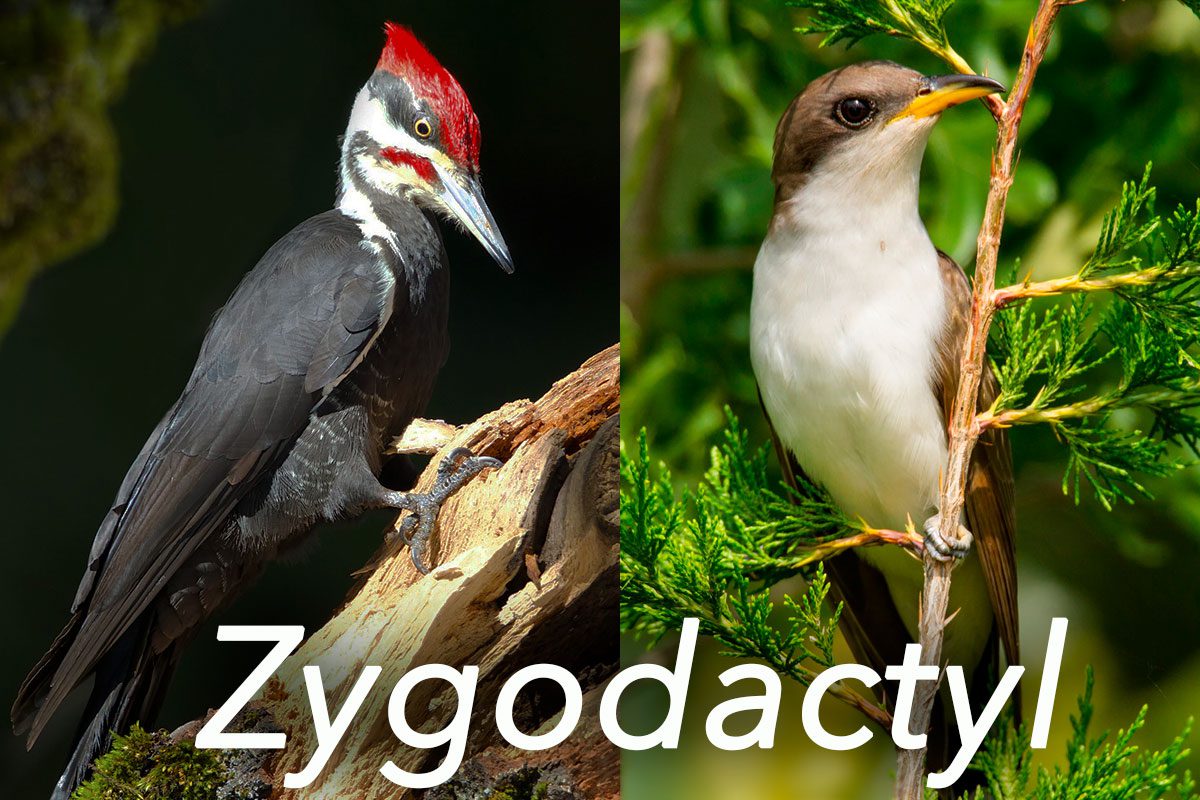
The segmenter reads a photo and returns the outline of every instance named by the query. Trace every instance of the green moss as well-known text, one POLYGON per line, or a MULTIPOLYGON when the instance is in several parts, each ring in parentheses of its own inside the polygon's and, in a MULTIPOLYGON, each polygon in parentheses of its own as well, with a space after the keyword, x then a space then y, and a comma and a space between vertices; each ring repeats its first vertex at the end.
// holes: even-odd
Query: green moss
POLYGON ((545 796, 547 784, 540 780, 541 776, 540 769, 526 768, 511 773, 498 782, 493 789, 492 799, 497 800, 540 800, 545 796))
POLYGON ((562 769, 555 767, 542 768, 526 767, 504 771, 499 774, 492 774, 473 761, 465 765, 455 777, 448 782, 430 791, 426 796, 427 800, 551 800, 570 800, 578 797, 562 769))
POLYGON ((149 733, 135 724, 128 735, 115 737, 112 750, 96 761, 93 776, 76 790, 72 800, 211 800, 216 797, 228 778, 228 772, 222 755, 217 751, 197 749, 191 742, 174 742, 165 730, 149 733))
POLYGON ((65 0, 28 3, 17 13, 0 16, 0 51, 6 55, 0 75, 0 337, 14 318, 28 282, 42 269, 72 256, 102 238, 110 228, 117 208, 117 143, 107 111, 124 86, 135 62, 152 47, 160 28, 198 11, 204 0, 123 0, 102 4, 86 4, 65 0))

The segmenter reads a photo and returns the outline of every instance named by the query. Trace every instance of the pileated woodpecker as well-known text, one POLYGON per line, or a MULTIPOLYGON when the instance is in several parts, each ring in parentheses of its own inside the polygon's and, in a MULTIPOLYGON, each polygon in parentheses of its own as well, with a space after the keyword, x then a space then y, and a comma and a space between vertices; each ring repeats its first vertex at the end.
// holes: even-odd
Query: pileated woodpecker
POLYGON ((356 96, 342 147, 337 207, 305 221, 272 246, 214 319, 183 394, 157 426, 130 469, 99 529, 67 625, 22 685, 12 711, 13 723, 31 747, 54 712, 77 685, 94 673, 95 683, 70 756, 52 798, 65 800, 89 773, 93 759, 109 746, 111 733, 155 717, 180 654, 203 621, 234 597, 281 549, 294 545, 316 524, 384 507, 411 511, 403 527, 416 568, 426 572, 424 551, 442 501, 475 474, 500 462, 458 451, 439 465, 440 481, 429 495, 392 491, 379 482, 386 444, 425 408, 448 349, 448 275, 436 214, 457 222, 474 235, 505 271, 513 271, 509 252, 484 201, 479 175, 480 125, 461 86, 407 29, 388 22, 385 46, 374 73, 356 96))

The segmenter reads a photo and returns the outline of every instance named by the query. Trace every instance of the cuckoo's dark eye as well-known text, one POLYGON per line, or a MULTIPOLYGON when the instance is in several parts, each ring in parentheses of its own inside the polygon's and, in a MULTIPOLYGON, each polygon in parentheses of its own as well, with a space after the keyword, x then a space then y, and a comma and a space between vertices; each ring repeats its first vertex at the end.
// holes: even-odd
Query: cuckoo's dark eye
POLYGON ((837 120, 848 128, 860 128, 866 125, 871 119, 875 110, 874 104, 869 100, 851 97, 843 99, 837 103, 834 110, 837 120))

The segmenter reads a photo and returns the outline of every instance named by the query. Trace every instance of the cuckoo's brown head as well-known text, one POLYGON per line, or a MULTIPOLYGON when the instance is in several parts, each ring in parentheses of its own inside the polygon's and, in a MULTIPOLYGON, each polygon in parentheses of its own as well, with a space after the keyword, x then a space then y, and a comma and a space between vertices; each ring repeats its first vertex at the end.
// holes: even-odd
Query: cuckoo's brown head
POLYGON ((873 61, 846 66, 815 79, 796 97, 780 121, 775 134, 773 179, 777 190, 777 199, 785 199, 798 190, 817 169, 845 173, 846 180, 860 174, 886 181, 889 170, 910 168, 914 159, 918 167, 930 131, 943 109, 1005 89, 993 79, 974 75, 955 75, 928 77, 894 62, 873 61))

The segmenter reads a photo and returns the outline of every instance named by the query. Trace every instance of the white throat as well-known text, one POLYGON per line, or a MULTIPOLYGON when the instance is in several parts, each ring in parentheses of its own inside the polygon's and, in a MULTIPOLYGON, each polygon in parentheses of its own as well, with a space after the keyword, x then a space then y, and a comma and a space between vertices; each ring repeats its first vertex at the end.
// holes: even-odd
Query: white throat
POLYGON ((789 199, 777 206, 771 233, 779 227, 812 233, 867 233, 880 236, 909 235, 928 238, 918 212, 920 169, 929 130, 927 126, 895 123, 895 128, 883 128, 882 134, 844 143, 825 157, 789 199))

